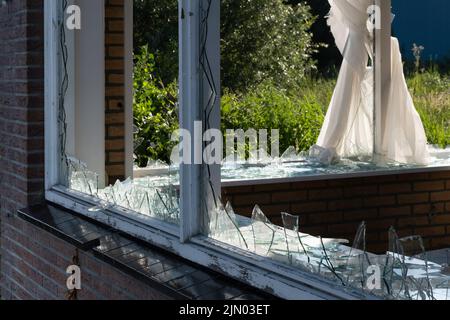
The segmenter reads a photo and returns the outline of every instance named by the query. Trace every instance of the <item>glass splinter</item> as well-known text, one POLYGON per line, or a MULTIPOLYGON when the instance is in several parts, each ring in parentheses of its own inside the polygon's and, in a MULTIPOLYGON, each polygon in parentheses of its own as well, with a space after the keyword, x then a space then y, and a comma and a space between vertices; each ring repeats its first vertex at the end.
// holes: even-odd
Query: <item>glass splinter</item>
MULTIPOLYGON (((265 215, 261 209, 257 204, 253 209, 251 221, 252 220, 251 225, 252 229, 254 245, 254 250, 256 251, 258 247, 256 246, 258 245, 257 236, 263 236, 264 238, 265 233, 263 230, 259 230, 255 231, 256 226, 264 225, 265 229, 269 229, 271 233, 271 238, 266 254, 267 255, 270 251, 274 243, 275 235, 275 228, 271 227, 272 223, 270 221, 265 215)), ((264 244, 266 242, 263 238, 260 242, 260 244, 264 244)))
POLYGON ((233 224, 234 227, 237 231, 240 237, 240 239, 242 239, 247 250, 248 250, 248 245, 245 239, 245 238, 240 230, 238 224, 237 226, 235 214, 230 202, 227 202, 227 203, 224 209, 226 214, 228 218, 233 224))
POLYGON ((297 236, 299 243, 302 248, 303 252, 306 255, 307 259, 309 265, 310 263, 310 258, 304 245, 301 239, 299 232, 299 216, 289 215, 291 214, 286 213, 282 212, 284 213, 281 213, 284 229, 288 252, 289 250, 288 237, 286 231, 287 230, 291 230, 295 232, 297 236))

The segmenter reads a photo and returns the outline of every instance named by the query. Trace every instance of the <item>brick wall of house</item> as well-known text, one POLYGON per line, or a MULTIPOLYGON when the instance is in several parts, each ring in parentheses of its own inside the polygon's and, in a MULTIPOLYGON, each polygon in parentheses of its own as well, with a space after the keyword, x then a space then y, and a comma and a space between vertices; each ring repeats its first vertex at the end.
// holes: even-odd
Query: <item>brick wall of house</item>
MULTIPOLYGON (((0 196, 0 247, 0 299, 65 299, 67 294, 65 268, 69 265, 75 252, 74 247, 42 230, 38 229, 16 217, 16 211, 27 206, 40 203, 44 200, 44 64, 43 17, 43 0, 10 0, 3 8, 0 1, 0 196)), ((166 297, 140 282, 88 254, 80 253, 80 263, 83 268, 83 289, 79 294, 80 299, 109 299, 124 298, 156 299, 166 297)), ((112 5, 119 1, 110 1, 112 5)), ((112 23, 109 28, 115 28, 112 23)))
MULTIPOLYGON (((26 223, 14 216, 17 209, 43 201, 44 179, 44 139, 43 0, 11 0, 4 7, 0 6, 0 194, 1 240, 0 286, 2 299, 47 298, 65 298, 65 269, 75 253, 75 248, 49 234, 26 223)), ((280 223, 280 211, 300 214, 303 231, 314 234, 352 238, 360 221, 367 220, 369 250, 384 251, 387 246, 387 228, 394 224, 401 235, 420 234, 425 237, 427 249, 448 247, 450 243, 450 171, 432 173, 406 174, 378 177, 290 183, 244 187, 224 188, 224 198, 230 199, 239 213, 248 214, 257 202, 275 223, 280 223)), ((86 271, 80 298, 164 298, 161 294, 88 254, 80 253, 80 263, 86 271)), ((118 105, 111 103, 109 125, 123 123, 110 118, 123 116, 123 90, 119 94, 108 92, 109 102, 116 100, 118 105)), ((107 37, 110 65, 121 64, 113 58, 120 56, 123 39, 119 34, 111 35, 107 37)), ((115 9, 107 10, 108 27, 111 32, 120 24, 121 18, 112 19, 115 9)), ((121 89, 119 67, 116 74, 107 79, 121 89)), ((112 7, 121 6, 121 1, 109 0, 108 5, 112 7)), ((110 176, 121 176, 120 172, 114 174, 110 176)), ((117 147, 118 152, 124 149, 117 147)))
MULTIPOLYGON (((43 198, 44 182, 44 96, 43 65, 43 22, 42 17, 43 1, 35 1, 15 0, 3 6, 0 3, 0 137, 0 183, 1 259, 0 270, 2 287, 9 286, 9 278, 5 273, 9 257, 4 248, 6 241, 4 236, 8 225, 17 209, 29 205, 41 202, 43 198)), ((2 289, 2 297, 7 296, 8 292, 2 289)))
POLYGON ((43 194, 44 172, 44 116, 43 41, 42 1, 36 1, 14 0, 3 6, 0 3, 0 132, 0 210, 3 215, 13 213, 19 207, 41 201, 43 194))
POLYGON ((424 237, 427 250, 446 248, 450 247, 450 171, 443 172, 406 174, 359 178, 260 185, 223 188, 223 198, 231 202, 236 212, 247 216, 251 214, 254 205, 258 204, 273 223, 282 224, 280 213, 285 212, 300 216, 301 231, 315 235, 343 238, 352 240, 361 221, 367 221, 367 236, 368 250, 376 252, 385 252, 388 247, 388 228, 393 225, 401 236, 420 235, 424 237))
POLYGON ((78 300, 146 300, 171 299, 144 282, 130 276, 96 258, 92 254, 81 251, 77 251, 75 247, 45 231, 36 227, 22 219, 13 217, 4 224, 2 232, 2 279, 0 283, 2 299, 21 299, 63 300, 68 299, 69 294, 66 284, 67 279, 66 268, 71 265, 74 257, 78 257, 78 264, 82 270, 81 279, 82 288, 77 295, 78 300))
POLYGON ((125 68, 124 59, 124 0, 105 0, 105 7, 105 94, 105 112, 106 126, 105 130, 106 134, 105 141, 106 162, 105 166, 107 175, 107 183, 113 183, 118 179, 124 180, 125 174, 125 117, 124 108, 125 104, 124 73, 125 68))

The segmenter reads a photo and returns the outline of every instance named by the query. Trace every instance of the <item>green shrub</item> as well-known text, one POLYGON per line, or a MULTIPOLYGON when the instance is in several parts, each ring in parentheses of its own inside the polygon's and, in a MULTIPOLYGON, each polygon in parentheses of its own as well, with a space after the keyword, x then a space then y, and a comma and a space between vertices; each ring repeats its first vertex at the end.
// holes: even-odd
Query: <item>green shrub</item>
POLYGON ((156 75, 165 83, 170 83, 178 77, 178 0, 133 0, 134 6, 133 20, 134 26, 133 30, 134 36, 134 52, 138 53, 141 48, 146 45, 153 54, 156 65, 154 71, 156 75))
POLYGON ((301 85, 293 89, 289 90, 290 94, 295 96, 302 100, 314 100, 321 108, 323 113, 326 114, 328 108, 335 88, 336 83, 336 79, 330 79, 318 77, 313 77, 307 76, 301 83, 301 85))
POLYGON ((266 82, 258 86, 245 94, 236 94, 226 91, 222 98, 222 130, 224 133, 228 129, 241 129, 245 130, 252 129, 269 129, 279 129, 280 137, 280 152, 284 151, 290 146, 295 146, 298 151, 306 150, 316 142, 323 120, 323 115, 322 108, 318 103, 315 97, 311 96, 300 99, 296 96, 290 95, 284 90, 278 89, 271 84, 266 82))
POLYGON ((263 82, 269 80, 279 88, 290 88, 299 85, 306 74, 315 69, 315 63, 311 57, 318 47, 312 40, 310 29, 315 20, 308 4, 288 5, 282 0, 221 0, 222 15, 221 31, 222 37, 222 55, 221 60, 223 86, 233 91, 244 92, 250 88, 263 82))
MULTIPOLYGON (((284 88, 298 84, 307 72, 315 68, 315 64, 311 57, 317 48, 312 39, 312 35, 309 30, 315 19, 307 4, 290 5, 281 0, 221 0, 221 51, 222 85, 235 91, 244 92, 250 87, 269 79, 279 87, 284 88)), ((178 0, 134 0, 134 38, 136 53, 142 45, 147 44, 154 55, 157 67, 155 71, 165 84, 171 82, 178 76, 178 0)))
MULTIPOLYGON (((269 129, 280 129, 280 153, 294 145, 298 151, 307 150, 315 143, 320 132, 324 117, 337 80, 306 77, 299 86, 285 90, 280 89, 268 80, 243 93, 233 92, 228 89, 224 90, 221 102, 222 123, 220 128, 224 134, 227 129, 269 129)), ((175 144, 170 141, 171 134, 178 128, 177 105, 177 86, 175 81, 166 87, 155 74, 155 65, 154 56, 148 52, 148 48, 145 45, 135 57, 134 84, 135 93, 134 102, 134 115, 136 150, 136 164, 144 167, 149 159, 169 162, 171 151, 175 144)), ((450 77, 431 70, 407 77, 408 85, 425 128, 429 143, 444 147, 450 144, 450 77)))
MULTIPOLYGON (((323 106, 311 90, 315 87, 310 83, 310 89, 304 89, 302 97, 277 88, 271 82, 265 82, 244 94, 237 94, 226 90, 223 94, 221 104, 222 122, 221 127, 223 134, 228 129, 268 129, 280 129, 280 151, 282 152, 290 146, 294 146, 299 150, 306 150, 315 143, 323 121, 323 106)), ((153 55, 148 52, 148 48, 145 46, 140 49, 140 54, 135 56, 134 81, 134 124, 136 129, 134 137, 136 144, 135 150, 136 164, 141 167, 146 165, 149 160, 160 160, 169 162, 174 143, 170 141, 171 135, 179 127, 177 113, 177 85, 173 83, 166 87, 154 74, 155 63, 153 55)))
POLYGON ((135 148, 136 164, 141 167, 146 166, 149 159, 157 160, 158 159, 169 163, 171 151, 174 145, 170 140, 172 132, 178 128, 177 105, 177 86, 175 81, 166 87, 160 79, 154 76, 155 68, 155 63, 153 54, 149 53, 147 46, 143 46, 140 50, 139 54, 135 56, 134 77, 133 81, 134 91, 134 98, 133 107, 135 132, 134 136, 135 144, 135 148))

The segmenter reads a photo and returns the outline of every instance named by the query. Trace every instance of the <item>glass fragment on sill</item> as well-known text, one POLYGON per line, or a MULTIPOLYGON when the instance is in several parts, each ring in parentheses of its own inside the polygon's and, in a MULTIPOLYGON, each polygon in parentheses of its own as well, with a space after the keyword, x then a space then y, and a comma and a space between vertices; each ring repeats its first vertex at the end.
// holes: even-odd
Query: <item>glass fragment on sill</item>
POLYGON ((407 272, 404 269, 404 264, 402 264, 401 259, 399 254, 400 250, 398 247, 399 245, 398 236, 395 229, 391 227, 388 234, 389 238, 389 250, 386 254, 384 269, 383 274, 384 283, 386 287, 386 294, 387 298, 396 299, 400 299, 402 290, 404 289, 404 279, 401 275, 405 274, 407 272))
POLYGON ((370 260, 369 254, 366 250, 366 223, 363 221, 359 226, 356 233, 353 243, 348 255, 346 257, 346 263, 344 272, 344 282, 346 286, 350 286, 355 287, 362 289, 366 286, 366 282, 367 278, 366 273, 367 268, 372 265, 371 258, 370 260))
POLYGON ((229 202, 225 208, 221 205, 217 211, 211 214, 209 236, 230 245, 249 250, 262 257, 290 265, 304 271, 322 276, 353 292, 359 291, 364 292, 386 299, 397 299, 401 300, 420 299, 429 300, 437 298, 443 300, 448 298, 449 281, 450 277, 443 272, 443 267, 427 261, 424 252, 420 237, 398 238, 393 227, 389 232, 389 250, 386 254, 378 255, 367 252, 366 247, 366 226, 364 222, 360 224, 351 247, 346 239, 330 239, 317 237, 299 232, 300 225, 298 216, 282 213, 283 227, 272 224, 259 206, 255 206, 251 218, 236 215, 229 202), (368 287, 370 266, 379 268, 381 280, 380 286, 368 287))
POLYGON ((434 300, 433 291, 429 275, 429 269, 433 267, 428 262, 423 241, 421 236, 410 236, 398 239, 398 245, 400 261, 403 266, 400 273, 404 286, 404 294, 408 299, 415 300, 434 300))
POLYGON ((70 179, 69 180, 69 188, 75 190, 79 191, 86 194, 94 196, 98 194, 98 174, 88 170, 87 165, 79 160, 72 158, 67 158, 68 166, 69 166, 68 171, 70 179))
POLYGON ((175 187, 171 185, 159 189, 155 189, 156 196, 153 195, 152 209, 156 215, 156 217, 164 221, 173 223, 178 224, 180 220, 179 211, 179 204, 175 197, 176 191, 175 187))
POLYGON ((290 262, 292 263, 291 247, 296 253, 300 254, 302 253, 306 255, 308 264, 309 267, 311 261, 308 253, 307 246, 302 242, 301 237, 302 237, 299 232, 299 221, 300 217, 298 216, 291 215, 286 212, 281 213, 284 229, 289 257, 290 262), (287 233, 287 230, 290 230, 294 232, 295 236, 293 240, 294 244, 294 248, 291 243, 289 246, 290 238, 287 233))
POLYGON ((291 146, 281 155, 280 160, 281 162, 294 161, 300 161, 299 156, 295 147, 291 146))
POLYGON ((275 240, 276 232, 276 228, 265 215, 261 209, 257 204, 253 210, 251 220, 251 224, 253 239, 254 252, 259 253, 265 255, 269 255, 275 240))
POLYGON ((431 156, 430 164, 427 166, 407 165, 399 163, 375 164, 365 157, 355 157, 344 159, 330 165, 324 165, 328 160, 320 159, 313 151, 311 155, 303 152, 297 154, 294 147, 288 148, 281 157, 271 157, 270 155, 266 158, 261 159, 256 163, 251 163, 243 161, 237 161, 233 155, 226 157, 222 164, 222 181, 234 181, 285 178, 340 174, 375 171, 391 171, 404 169, 442 167, 450 165, 450 148, 445 149, 441 149, 437 147, 429 146, 429 152, 431 156))
POLYGON ((211 214, 211 218, 209 220, 209 236, 215 239, 234 246, 239 248, 248 250, 249 248, 248 241, 243 234, 240 229, 239 225, 240 223, 230 203, 228 201, 225 207, 219 202, 219 207, 211 214))
POLYGON ((91 212, 97 212, 108 209, 115 206, 119 206, 136 212, 148 217, 153 217, 172 224, 179 224, 180 218, 179 200, 177 188, 171 183, 170 172, 166 177, 134 179, 129 178, 124 181, 117 180, 114 184, 103 189, 99 189, 98 176, 96 173, 89 171, 86 165, 77 159, 69 158, 69 188, 76 191, 95 197, 98 204, 90 209, 91 212))

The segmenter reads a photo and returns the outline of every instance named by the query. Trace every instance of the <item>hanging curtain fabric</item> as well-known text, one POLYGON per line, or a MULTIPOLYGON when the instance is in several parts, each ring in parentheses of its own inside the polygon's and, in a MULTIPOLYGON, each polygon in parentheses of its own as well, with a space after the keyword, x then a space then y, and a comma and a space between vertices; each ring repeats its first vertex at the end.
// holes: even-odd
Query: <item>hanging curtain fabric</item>
MULTIPOLYGON (((329 0, 331 7, 328 22, 338 48, 343 56, 343 60, 335 89, 316 145, 311 148, 311 155, 328 164, 341 157, 372 157, 374 152, 374 71, 372 67, 368 67, 369 61, 373 56, 373 35, 368 19, 368 8, 373 4, 373 0, 329 0)), ((378 154, 377 161, 384 163, 395 162, 413 164, 427 164, 429 156, 425 132, 420 118, 415 108, 405 80, 399 46, 397 39, 391 38, 392 53, 391 82, 385 120, 381 125, 381 139, 376 147, 378 154)))

